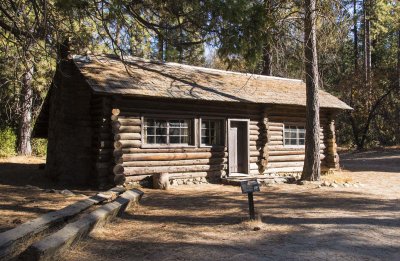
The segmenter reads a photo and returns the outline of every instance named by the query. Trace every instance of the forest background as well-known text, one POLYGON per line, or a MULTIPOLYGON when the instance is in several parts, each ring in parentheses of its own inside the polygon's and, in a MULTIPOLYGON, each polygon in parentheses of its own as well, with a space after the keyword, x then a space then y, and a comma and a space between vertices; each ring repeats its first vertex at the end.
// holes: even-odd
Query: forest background
MULTIPOLYGON (((0 4, 0 156, 8 156, 16 154, 31 155, 44 155, 46 151, 46 140, 31 139, 31 132, 59 61, 58 56, 61 44, 68 38, 74 54, 92 54, 113 53, 122 57, 130 55, 167 62, 175 62, 220 69, 283 77, 305 79, 304 56, 304 13, 301 0, 203 0, 199 1, 179 0, 3 0, 0 4)), ((318 0, 317 5, 317 34, 320 88, 332 93, 355 109, 339 115, 336 122, 337 130, 337 141, 339 145, 357 149, 400 144, 400 4, 393 0, 318 0)))

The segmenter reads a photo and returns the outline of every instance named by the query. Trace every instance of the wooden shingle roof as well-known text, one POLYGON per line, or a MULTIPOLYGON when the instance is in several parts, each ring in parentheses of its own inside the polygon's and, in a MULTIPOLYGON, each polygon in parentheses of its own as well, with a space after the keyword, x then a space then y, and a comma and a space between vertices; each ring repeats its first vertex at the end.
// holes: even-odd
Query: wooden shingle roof
MULTIPOLYGON (((205 68, 172 63, 159 63, 132 57, 125 57, 124 62, 112 56, 74 56, 74 61, 95 93, 102 93, 146 97, 151 97, 216 101, 295 105, 306 106, 306 90, 304 81, 291 79, 233 72, 205 68)), ((352 108, 334 96, 324 91, 319 90, 321 108, 350 109, 352 108)))

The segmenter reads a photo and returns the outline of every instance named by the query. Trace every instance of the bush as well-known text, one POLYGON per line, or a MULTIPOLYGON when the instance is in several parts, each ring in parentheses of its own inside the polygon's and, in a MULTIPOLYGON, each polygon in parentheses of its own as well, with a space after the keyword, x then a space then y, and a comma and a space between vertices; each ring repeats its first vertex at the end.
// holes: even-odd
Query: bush
POLYGON ((37 156, 45 156, 47 152, 47 139, 33 138, 32 140, 31 138, 32 154, 32 155, 37 156))
POLYGON ((11 128, 7 127, 8 128, 0 129, 0 157, 4 157, 13 156, 16 154, 16 136, 14 132, 11 128))

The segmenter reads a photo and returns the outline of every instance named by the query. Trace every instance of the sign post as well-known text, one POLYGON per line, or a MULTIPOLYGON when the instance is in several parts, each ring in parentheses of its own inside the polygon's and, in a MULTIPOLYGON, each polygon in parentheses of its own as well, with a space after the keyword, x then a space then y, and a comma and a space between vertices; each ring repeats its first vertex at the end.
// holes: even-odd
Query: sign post
POLYGON ((251 221, 252 220, 255 220, 255 214, 254 205, 253 192, 259 192, 260 190, 259 184, 258 184, 257 180, 249 180, 247 181, 243 181, 241 182, 241 186, 242 194, 248 194, 249 213, 251 221))

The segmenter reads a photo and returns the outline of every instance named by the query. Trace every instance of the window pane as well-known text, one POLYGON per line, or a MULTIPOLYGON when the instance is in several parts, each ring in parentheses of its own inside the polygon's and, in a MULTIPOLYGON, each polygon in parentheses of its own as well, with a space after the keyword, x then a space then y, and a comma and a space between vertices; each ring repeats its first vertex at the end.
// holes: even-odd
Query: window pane
POLYGON ((146 119, 145 122, 145 126, 154 126, 154 120, 152 119, 146 119))
POLYGON ((159 135, 166 135, 167 133, 167 128, 156 128, 156 134, 159 135))
POLYGON ((221 144, 221 140, 220 138, 222 134, 222 130, 221 125, 222 127, 222 121, 220 120, 202 120, 201 139, 201 143, 205 145, 216 145, 221 144))
POLYGON ((147 133, 147 135, 154 135, 154 127, 149 127, 145 129, 145 133, 147 133))
POLYGON ((285 139, 285 145, 290 145, 290 139, 285 139))
POLYGON ((169 130, 169 134, 172 135, 180 135, 180 129, 178 128, 170 128, 169 130))
POLYGON ((155 136, 147 136, 147 138, 146 143, 151 144, 153 144, 155 140, 154 137, 155 136))
POLYGON ((182 120, 181 127, 183 127, 187 128, 189 125, 189 120, 184 120, 183 122, 182 120))
POLYGON ((170 142, 171 144, 175 144, 180 143, 180 137, 178 136, 171 136, 170 138, 170 142))
POLYGON ((305 133, 299 133, 299 137, 300 139, 304 139, 305 137, 305 133))
POLYGON ((166 144, 167 142, 167 137, 165 136, 156 136, 156 143, 159 144, 166 144))
POLYGON ((300 139, 299 141, 299 145, 305 145, 305 140, 304 139, 300 139))
POLYGON ((297 133, 295 132, 291 132, 290 135, 291 140, 292 139, 296 139, 297 137, 297 133))
POLYGON ((180 126, 180 122, 177 120, 173 120, 169 121, 169 126, 172 127, 179 127, 180 126))
POLYGON ((190 143, 189 142, 188 136, 182 136, 181 139, 181 143, 186 144, 190 143))
POLYGON ((290 141, 290 145, 297 145, 296 139, 291 139, 290 141))

